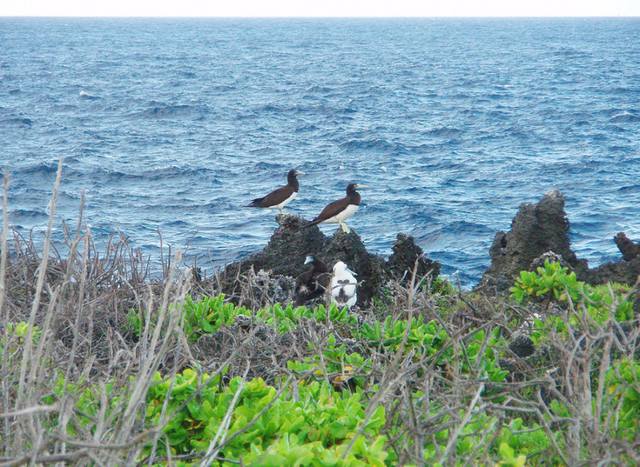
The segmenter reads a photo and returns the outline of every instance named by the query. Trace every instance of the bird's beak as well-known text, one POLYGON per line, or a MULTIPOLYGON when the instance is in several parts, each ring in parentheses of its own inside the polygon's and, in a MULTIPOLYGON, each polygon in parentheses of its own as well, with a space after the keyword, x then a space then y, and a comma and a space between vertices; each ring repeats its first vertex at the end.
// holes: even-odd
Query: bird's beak
POLYGON ((298 176, 302 175, 306 175, 304 172, 300 171, 296 171, 296 175, 298 176))
POLYGON ((356 275, 358 274, 353 271, 347 268, 346 271, 353 275, 354 276, 358 276, 356 275))
POLYGON ((312 262, 312 259, 308 257, 305 260, 304 265, 308 264, 312 262))
POLYGON ((368 185, 364 184, 358 184, 356 185, 357 189, 368 188, 368 185))

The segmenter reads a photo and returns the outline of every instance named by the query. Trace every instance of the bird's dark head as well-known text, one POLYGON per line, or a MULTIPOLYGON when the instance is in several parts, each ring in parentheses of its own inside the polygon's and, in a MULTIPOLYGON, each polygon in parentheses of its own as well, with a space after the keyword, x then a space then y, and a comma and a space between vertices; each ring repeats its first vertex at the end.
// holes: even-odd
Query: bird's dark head
POLYGON ((356 195, 357 194, 357 190, 360 189, 367 187, 367 185, 350 183, 347 187, 346 191, 347 195, 352 196, 356 195))
POLYGON ((287 177, 287 181, 289 186, 293 187, 296 192, 299 190, 299 183, 297 177, 301 175, 304 175, 304 173, 295 169, 292 169, 288 172, 287 177))
POLYGON ((304 173, 304 172, 296 170, 297 169, 292 169, 288 172, 287 177, 288 181, 291 181, 296 180, 297 177, 305 174, 304 173))

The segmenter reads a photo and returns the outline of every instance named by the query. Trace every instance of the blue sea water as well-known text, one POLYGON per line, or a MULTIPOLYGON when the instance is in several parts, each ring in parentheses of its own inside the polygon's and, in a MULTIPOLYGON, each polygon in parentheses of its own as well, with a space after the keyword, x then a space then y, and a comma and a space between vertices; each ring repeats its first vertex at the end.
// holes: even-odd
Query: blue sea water
POLYGON ((364 205, 351 222, 370 250, 388 255, 397 231, 408 232, 466 286, 475 283, 488 263, 488 249, 496 230, 507 229, 520 203, 535 200, 552 187, 565 192, 574 248, 594 265, 617 256, 611 237, 619 230, 640 238, 640 19, 392 19, 385 20, 225 19, 34 19, 0 18, 0 166, 11 173, 11 219, 23 231, 44 229, 57 158, 64 156, 64 178, 59 205, 59 219, 73 221, 77 216, 81 189, 87 192, 87 220, 98 241, 119 230, 153 257, 159 249, 158 229, 166 241, 210 269, 262 248, 275 226, 273 214, 240 206, 282 184, 291 166, 306 171, 298 198, 289 210, 310 218, 327 202, 342 196, 345 185, 352 180, 371 185, 363 194, 364 205))

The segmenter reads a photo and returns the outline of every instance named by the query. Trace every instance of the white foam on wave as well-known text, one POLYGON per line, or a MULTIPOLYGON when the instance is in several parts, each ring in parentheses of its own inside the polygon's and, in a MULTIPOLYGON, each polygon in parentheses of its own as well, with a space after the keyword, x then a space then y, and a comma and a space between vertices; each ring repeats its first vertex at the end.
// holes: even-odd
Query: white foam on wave
POLYGON ((623 111, 621 112, 616 114, 612 116, 612 119, 624 117, 632 116, 634 115, 630 112, 628 111, 623 111))
POLYGON ((98 99, 98 96, 95 95, 88 92, 84 90, 80 90, 79 95, 80 98, 89 99, 98 99))

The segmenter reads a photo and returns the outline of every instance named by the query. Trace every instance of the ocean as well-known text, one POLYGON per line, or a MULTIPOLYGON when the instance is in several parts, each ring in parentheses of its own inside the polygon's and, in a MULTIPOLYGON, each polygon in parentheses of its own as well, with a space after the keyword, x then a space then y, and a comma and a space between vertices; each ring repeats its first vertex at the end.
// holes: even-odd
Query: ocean
MULTIPOLYGON (((87 193, 86 221, 98 243, 120 231, 152 258, 159 255, 159 230, 166 242, 209 271, 262 248, 276 226, 273 213, 241 207, 283 183, 290 167, 305 171, 299 196, 286 210, 311 218, 328 202, 341 197, 348 182, 367 183, 361 209, 350 222, 370 251, 388 255, 397 232, 411 233, 429 256, 442 262, 444 272, 467 286, 476 283, 489 262, 488 250, 496 231, 508 229, 520 203, 538 200, 549 189, 558 188, 566 195, 574 250, 593 265, 619 257, 611 237, 620 230, 640 239, 640 19, 48 19, 0 18, 0 168, 11 173, 10 212, 13 225, 27 236, 32 229, 38 239, 46 226, 47 207, 58 158, 64 157, 64 173, 58 211, 60 221, 76 222, 82 189, 87 193)), ((321 227, 330 234, 336 226, 321 227)))

